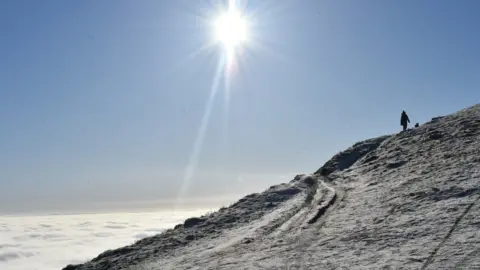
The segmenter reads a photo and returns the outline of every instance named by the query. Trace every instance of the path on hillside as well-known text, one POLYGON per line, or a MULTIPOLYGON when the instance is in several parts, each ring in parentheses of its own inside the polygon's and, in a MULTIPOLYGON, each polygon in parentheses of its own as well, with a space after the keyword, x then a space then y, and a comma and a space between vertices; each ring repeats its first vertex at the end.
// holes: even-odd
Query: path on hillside
POLYGON ((307 251, 311 246, 316 244, 319 239, 323 236, 321 229, 332 212, 333 212, 339 207, 345 196, 345 190, 338 185, 334 184, 327 178, 322 177, 318 179, 321 186, 329 192, 326 200, 318 202, 318 208, 312 213, 309 214, 313 215, 307 220, 308 226, 299 229, 305 229, 303 233, 300 232, 296 240, 290 243, 296 249, 294 262, 291 262, 290 266, 304 267, 304 262, 308 260, 307 256, 310 256, 307 251))
MULTIPOLYGON (((326 178, 314 175, 305 175, 298 181, 311 181, 311 185, 301 193, 284 202, 282 206, 258 220, 247 225, 227 232, 219 239, 200 241, 195 245, 185 248, 179 253, 175 253, 164 260, 154 261, 141 267, 148 269, 160 269, 164 268, 187 269, 227 269, 240 266, 247 267, 246 262, 250 261, 250 267, 263 269, 284 264, 284 262, 262 264, 262 260, 272 256, 268 254, 285 254, 285 258, 290 257, 294 254, 294 258, 289 258, 288 263, 292 265, 299 264, 304 260, 306 250, 321 236, 319 232, 328 217, 339 205, 345 194, 344 190, 326 178)), ((144 269, 133 267, 129 269, 144 269)))

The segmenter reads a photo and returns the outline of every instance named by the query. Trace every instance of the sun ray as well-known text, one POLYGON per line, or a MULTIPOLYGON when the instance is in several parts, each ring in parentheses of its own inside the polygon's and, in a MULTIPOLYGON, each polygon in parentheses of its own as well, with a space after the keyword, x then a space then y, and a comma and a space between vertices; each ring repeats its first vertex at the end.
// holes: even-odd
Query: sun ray
POLYGON ((224 89, 223 93, 224 97, 224 110, 222 127, 221 146, 221 153, 224 159, 228 148, 229 138, 229 125, 230 121, 229 117, 230 107, 230 97, 231 93, 230 88, 230 84, 231 82, 229 73, 224 70, 224 78, 223 83, 224 89))
POLYGON ((249 54, 257 58, 262 58, 272 56, 277 59, 286 60, 281 54, 277 54, 274 49, 267 45, 250 33, 251 21, 252 17, 246 14, 243 7, 238 7, 236 0, 228 0, 228 7, 221 7, 218 5, 206 12, 206 17, 199 16, 198 11, 188 13, 189 19, 199 20, 208 23, 213 29, 213 40, 190 54, 176 66, 180 66, 193 59, 201 53, 217 44, 221 46, 222 53, 217 65, 216 70, 212 79, 210 93, 206 103, 204 112, 201 119, 187 165, 185 169, 184 175, 175 205, 176 208, 180 205, 187 194, 197 169, 200 155, 208 128, 213 105, 218 92, 222 87, 224 102, 224 109, 222 133, 221 146, 226 155, 227 151, 229 130, 229 118, 231 107, 232 90, 233 78, 239 70, 245 68, 246 73, 252 73, 248 66, 246 58, 249 54), (223 85, 221 81, 223 75, 223 85))
POLYGON ((224 58, 222 57, 219 62, 213 80, 209 98, 208 98, 204 113, 197 134, 192 152, 190 156, 188 164, 186 168, 185 173, 175 206, 177 209, 181 203, 184 196, 190 186, 191 181, 196 170, 200 153, 202 148, 204 139, 208 125, 213 104, 218 88, 224 64, 224 58))

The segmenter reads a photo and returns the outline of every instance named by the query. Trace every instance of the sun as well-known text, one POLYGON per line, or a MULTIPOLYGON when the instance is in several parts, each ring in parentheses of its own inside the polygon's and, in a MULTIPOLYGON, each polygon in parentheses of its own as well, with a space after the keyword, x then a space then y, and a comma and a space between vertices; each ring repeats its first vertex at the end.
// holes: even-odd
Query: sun
POLYGON ((240 10, 234 7, 236 6, 231 1, 227 11, 220 13, 214 22, 215 41, 222 45, 225 51, 227 59, 227 64, 232 64, 235 59, 236 51, 248 41, 248 35, 249 37, 248 28, 248 21, 245 16, 243 16, 240 10))
POLYGON ((239 12, 235 10, 229 10, 219 16, 215 22, 215 32, 216 40, 222 43, 225 47, 230 48, 234 47, 246 41, 247 39, 247 22, 245 18, 243 18, 239 12))

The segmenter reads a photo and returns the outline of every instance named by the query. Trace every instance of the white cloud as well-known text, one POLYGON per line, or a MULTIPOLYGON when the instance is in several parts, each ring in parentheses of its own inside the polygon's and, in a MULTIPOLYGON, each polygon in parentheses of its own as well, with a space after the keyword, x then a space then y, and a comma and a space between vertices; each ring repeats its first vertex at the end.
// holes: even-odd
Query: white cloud
POLYGON ((184 221, 187 217, 198 216, 208 211, 209 209, 199 211, 190 211, 130 213, 98 214, 72 215, 18 216, 12 216, 0 217, 0 269, 18 270, 49 269, 60 269, 70 263, 79 263, 91 259, 106 250, 125 246, 145 237, 157 234, 164 230, 184 221))

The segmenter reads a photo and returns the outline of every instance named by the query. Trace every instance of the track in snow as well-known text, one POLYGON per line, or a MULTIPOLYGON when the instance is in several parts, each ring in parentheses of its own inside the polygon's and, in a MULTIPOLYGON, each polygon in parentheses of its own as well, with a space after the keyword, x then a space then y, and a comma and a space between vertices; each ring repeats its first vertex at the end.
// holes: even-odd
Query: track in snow
POLYGON ((267 235, 277 239, 285 234, 292 235, 292 232, 297 231, 296 234, 301 234, 301 231, 313 226, 317 229, 321 226, 332 209, 336 208, 337 204, 343 199, 344 193, 343 189, 335 185, 327 183, 325 180, 315 176, 310 176, 316 181, 314 193, 312 195, 312 199, 307 201, 303 207, 292 214, 284 216, 282 224, 275 224, 275 226, 271 226, 267 235))
MULTIPOLYGON (((451 236, 458 225, 462 220, 468 213, 470 210, 475 204, 475 203, 479 201, 480 197, 479 195, 476 200, 471 203, 466 207, 464 211, 456 220, 453 225, 450 229, 447 234, 444 238, 435 249, 434 249, 421 269, 422 270, 426 269, 430 264, 434 262, 434 259, 439 250, 444 246, 447 241, 451 236)), ((479 251, 477 250, 472 253, 475 254, 479 251)))

